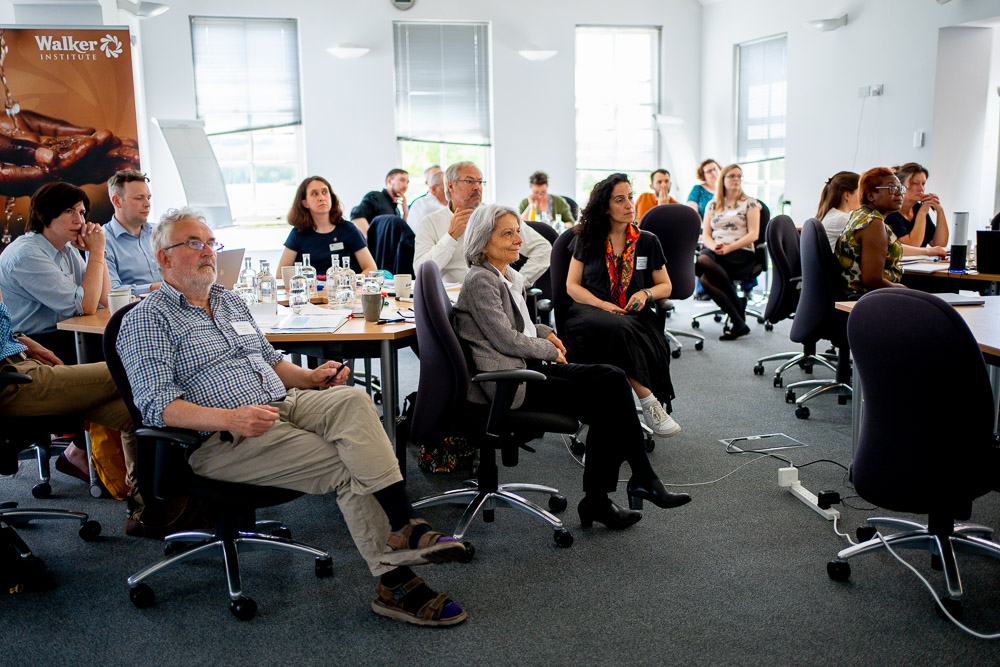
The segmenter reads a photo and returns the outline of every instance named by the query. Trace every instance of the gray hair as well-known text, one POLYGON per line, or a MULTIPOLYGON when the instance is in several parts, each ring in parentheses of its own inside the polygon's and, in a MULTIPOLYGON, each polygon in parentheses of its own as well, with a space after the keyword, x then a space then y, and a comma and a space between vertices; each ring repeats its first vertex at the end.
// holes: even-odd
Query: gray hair
POLYGON ((424 173, 424 177, 425 181, 431 181, 431 175, 432 170, 440 170, 441 168, 438 164, 434 164, 425 169, 424 173))
MULTIPOLYGON (((176 209, 169 209, 162 216, 158 225, 154 225, 151 235, 151 245, 154 253, 171 245, 170 241, 173 227, 177 222, 183 219, 193 219, 207 225, 207 220, 202 212, 189 206, 176 209)), ((157 266, 162 275, 162 266, 157 266)))
POLYGON ((487 204, 479 207, 473 212, 468 221, 464 235, 464 257, 469 268, 486 260, 485 250, 500 220, 509 213, 519 220, 517 212, 510 208, 499 204, 487 204))
MULTIPOLYGON (((470 167, 478 169, 475 163, 470 161, 462 161, 449 165, 445 173, 445 180, 446 184, 451 183, 456 183, 459 179, 461 170, 465 168, 470 167)), ((445 194, 447 202, 451 202, 451 196, 447 187, 445 187, 445 194)))
POLYGON ((428 181, 429 186, 432 187, 436 186, 443 185, 444 179, 444 171, 438 171, 431 175, 428 181))

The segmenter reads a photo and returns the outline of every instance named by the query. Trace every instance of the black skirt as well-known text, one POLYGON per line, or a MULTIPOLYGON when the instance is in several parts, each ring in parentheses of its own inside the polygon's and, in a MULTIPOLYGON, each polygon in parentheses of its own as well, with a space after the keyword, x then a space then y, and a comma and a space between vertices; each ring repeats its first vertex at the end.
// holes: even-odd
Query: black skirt
POLYGON ((622 369, 626 375, 652 391, 658 399, 666 404, 667 412, 671 412, 671 401, 675 396, 670 377, 670 349, 657 317, 649 307, 637 314, 619 315, 588 305, 573 303, 568 310, 563 341, 567 348, 567 360, 573 363, 601 363, 613 365, 622 369))

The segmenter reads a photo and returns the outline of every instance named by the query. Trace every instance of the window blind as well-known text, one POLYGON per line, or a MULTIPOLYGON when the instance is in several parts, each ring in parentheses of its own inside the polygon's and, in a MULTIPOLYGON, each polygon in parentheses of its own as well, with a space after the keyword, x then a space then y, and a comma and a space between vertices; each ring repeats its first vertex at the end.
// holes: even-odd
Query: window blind
POLYGON ((785 157, 786 96, 787 86, 787 36, 780 36, 738 45, 738 84, 739 94, 737 118, 737 152, 739 161, 754 161, 785 157))

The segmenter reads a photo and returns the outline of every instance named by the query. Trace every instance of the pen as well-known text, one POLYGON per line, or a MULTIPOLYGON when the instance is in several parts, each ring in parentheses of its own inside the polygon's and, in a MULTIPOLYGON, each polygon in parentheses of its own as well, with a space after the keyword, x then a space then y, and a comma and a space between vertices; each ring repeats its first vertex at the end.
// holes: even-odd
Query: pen
POLYGON ((379 325, 390 323, 402 322, 407 321, 403 318, 398 318, 396 319, 382 319, 377 321, 376 324, 379 325))

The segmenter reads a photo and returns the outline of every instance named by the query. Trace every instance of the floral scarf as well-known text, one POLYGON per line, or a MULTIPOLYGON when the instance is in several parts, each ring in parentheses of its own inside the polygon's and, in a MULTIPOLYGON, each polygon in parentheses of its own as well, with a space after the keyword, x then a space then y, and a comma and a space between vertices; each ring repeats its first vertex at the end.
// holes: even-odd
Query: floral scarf
POLYGON ((620 258, 615 255, 610 237, 606 241, 606 264, 608 272, 612 302, 623 308, 627 305, 627 290, 633 276, 637 243, 640 234, 638 229, 634 224, 629 226, 626 230, 625 247, 620 258))

